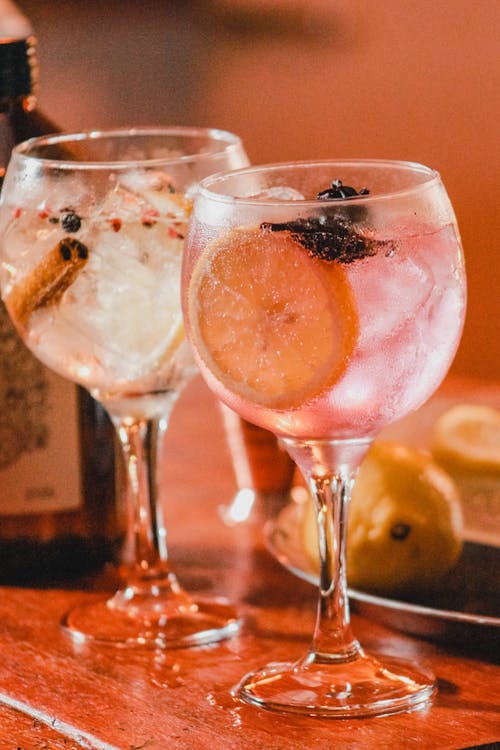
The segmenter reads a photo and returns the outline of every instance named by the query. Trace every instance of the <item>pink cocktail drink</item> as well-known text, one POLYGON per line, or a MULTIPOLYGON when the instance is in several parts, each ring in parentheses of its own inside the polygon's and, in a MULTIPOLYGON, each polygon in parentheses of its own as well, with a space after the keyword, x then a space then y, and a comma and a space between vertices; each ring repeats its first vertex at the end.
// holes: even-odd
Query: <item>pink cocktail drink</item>
POLYGON ((277 434, 304 475, 313 496, 318 528, 320 571, 318 614, 310 651, 296 662, 272 663, 246 676, 233 692, 243 701, 277 711, 342 718, 385 714, 421 708, 431 699, 435 688, 433 677, 413 665, 366 654, 351 632, 345 572, 345 536, 348 501, 358 466, 381 428, 421 405, 440 385, 456 352, 464 320, 466 295, 463 256, 453 210, 437 172, 414 163, 361 161, 278 164, 226 173, 203 181, 194 206, 183 263, 183 307, 188 333, 200 370, 213 392, 243 418, 277 434))
MULTIPOLYGON (((312 293, 307 287, 308 265, 318 271, 326 286, 331 285, 332 296, 338 295, 339 274, 332 275, 332 262, 342 276, 344 304, 338 304, 333 313, 347 317, 338 335, 351 340, 344 349, 340 375, 331 382, 325 376, 325 387, 319 392, 305 393, 290 405, 278 401, 270 408, 262 397, 254 398, 251 387, 235 388, 232 380, 202 344, 197 350, 197 362, 205 378, 218 397, 244 418, 279 435, 299 438, 342 439, 376 434, 385 426, 419 407, 438 387, 448 370, 458 345, 463 325, 466 299, 463 260, 456 225, 452 222, 436 228, 412 221, 411 226, 387 228, 378 235, 370 233, 374 254, 351 262, 343 263, 311 257, 306 247, 298 250, 303 254, 303 267, 297 269, 298 279, 284 278, 293 268, 288 269, 279 249, 279 274, 272 265, 264 281, 270 288, 287 286, 290 297, 287 301, 288 316, 308 315, 308 337, 321 342, 325 318, 316 313, 305 295, 312 293)), ((243 298, 256 270, 246 267, 245 252, 237 260, 243 283, 236 278, 232 292, 214 277, 212 310, 218 314, 229 295, 240 295, 241 327, 235 329, 235 342, 227 338, 223 344, 237 361, 231 364, 231 372, 246 368, 245 357, 250 349, 253 368, 274 372, 277 380, 287 363, 283 352, 294 331, 282 308, 267 313, 267 318, 274 316, 273 333, 262 345, 257 358, 249 342, 259 336, 251 314, 245 319, 243 298)), ((198 272, 203 273, 202 263, 211 264, 210 247, 221 247, 221 232, 216 228, 195 224, 192 233, 191 258, 203 256, 198 272)), ((235 233, 232 240, 234 253, 245 249, 247 236, 235 233)), ((332 357, 331 369, 339 370, 338 357, 332 357)), ((270 253, 272 249, 263 230, 259 230, 270 253)), ((298 367, 296 362, 288 362, 290 368, 298 367)), ((253 240, 259 244, 258 231, 253 240)))

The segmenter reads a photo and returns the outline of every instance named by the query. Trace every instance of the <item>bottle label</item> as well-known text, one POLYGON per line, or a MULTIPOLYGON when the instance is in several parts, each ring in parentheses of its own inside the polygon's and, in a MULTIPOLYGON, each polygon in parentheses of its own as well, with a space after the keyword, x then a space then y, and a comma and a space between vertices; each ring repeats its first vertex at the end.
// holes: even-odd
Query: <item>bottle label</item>
POLYGON ((26 348, 14 330, 4 306, 0 304, 0 516, 47 513, 77 509, 81 503, 78 420, 78 396, 76 386, 47 369, 26 348))

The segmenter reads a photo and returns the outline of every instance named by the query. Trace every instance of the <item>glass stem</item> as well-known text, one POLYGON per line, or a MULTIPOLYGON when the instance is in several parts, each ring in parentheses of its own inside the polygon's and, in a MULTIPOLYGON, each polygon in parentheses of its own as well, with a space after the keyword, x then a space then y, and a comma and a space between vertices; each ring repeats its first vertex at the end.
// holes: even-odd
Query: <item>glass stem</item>
POLYGON ((127 492, 129 523, 128 548, 132 550, 133 566, 138 577, 145 578, 162 574, 168 566, 168 558, 165 528, 158 496, 157 467, 157 458, 161 448, 166 427, 164 419, 123 420, 117 429, 125 460, 127 475, 127 492))
POLYGON ((316 624, 312 644, 307 661, 321 663, 351 661, 361 654, 361 648, 351 631, 346 572, 346 548, 348 505, 357 470, 370 445, 371 440, 343 441, 294 441, 287 439, 285 443, 290 454, 301 470, 309 486, 314 501, 317 523, 320 567, 319 576, 319 595, 316 624))
POLYGON ((153 418, 111 417, 119 438, 125 462, 125 470, 128 524, 124 558, 129 568, 127 585, 135 588, 137 593, 146 594, 148 588, 175 585, 175 576, 169 569, 166 533, 161 500, 159 493, 159 458, 163 453, 164 440, 168 425, 170 414, 176 398, 172 398, 171 403, 167 404, 162 416, 153 418))
POLYGON ((318 611, 312 647, 317 660, 347 660, 358 653, 359 647, 351 632, 346 572, 346 557, 345 553, 348 505, 354 476, 333 475, 325 477, 310 477, 309 482, 315 505, 318 535, 320 567, 318 611))

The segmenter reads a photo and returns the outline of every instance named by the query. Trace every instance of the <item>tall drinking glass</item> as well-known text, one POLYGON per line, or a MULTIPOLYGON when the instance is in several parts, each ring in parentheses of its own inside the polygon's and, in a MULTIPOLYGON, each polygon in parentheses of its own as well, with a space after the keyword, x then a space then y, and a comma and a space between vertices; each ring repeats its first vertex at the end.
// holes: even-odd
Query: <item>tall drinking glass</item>
POLYGON ((314 498, 319 536, 320 578, 317 620, 310 650, 296 662, 272 663, 244 678, 235 692, 243 701, 279 711, 334 717, 381 715, 423 707, 434 693, 434 678, 412 664, 367 654, 353 635, 350 622, 345 571, 345 536, 348 503, 357 468, 379 430, 422 404, 440 384, 456 352, 463 324, 466 292, 463 256, 454 213, 438 173, 413 163, 363 160, 281 164, 245 169, 203 180, 195 202, 183 261, 183 307, 188 334, 204 378, 216 395, 243 418, 278 434, 304 475, 314 498))
POLYGON ((108 600, 76 607, 65 616, 64 627, 76 640, 153 647, 186 646, 220 640, 236 632, 239 623, 231 606, 221 601, 199 601, 183 591, 168 561, 165 524, 158 496, 156 464, 171 411, 184 385, 196 371, 184 333, 180 301, 180 277, 184 238, 194 192, 200 179, 217 171, 245 166, 248 162, 239 137, 223 131, 191 128, 141 128, 46 137, 29 140, 14 150, 3 186, 0 219, 2 295, 11 317, 27 346, 49 367, 86 388, 106 408, 117 431, 127 468, 128 544, 133 557, 125 585, 108 600))

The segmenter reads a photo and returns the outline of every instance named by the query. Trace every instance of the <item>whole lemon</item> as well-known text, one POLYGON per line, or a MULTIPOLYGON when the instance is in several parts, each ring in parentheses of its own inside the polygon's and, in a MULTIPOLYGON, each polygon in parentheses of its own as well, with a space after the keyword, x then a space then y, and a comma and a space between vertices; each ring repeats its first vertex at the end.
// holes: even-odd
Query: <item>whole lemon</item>
MULTIPOLYGON (((462 547, 462 514, 458 488, 449 475, 436 464, 427 452, 388 442, 376 442, 369 451, 358 472, 349 509, 348 523, 347 568, 348 582, 351 587, 382 594, 390 594, 426 588, 436 583, 457 561, 462 547)), ((309 558, 317 570, 318 565, 317 534, 314 509, 312 501, 304 516, 304 544, 309 558)))

